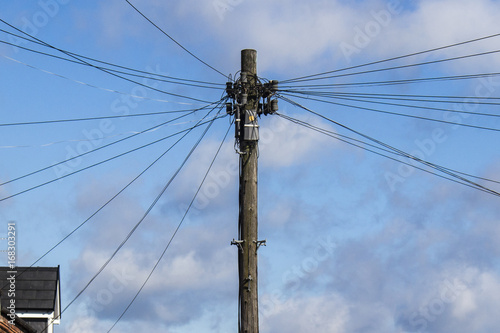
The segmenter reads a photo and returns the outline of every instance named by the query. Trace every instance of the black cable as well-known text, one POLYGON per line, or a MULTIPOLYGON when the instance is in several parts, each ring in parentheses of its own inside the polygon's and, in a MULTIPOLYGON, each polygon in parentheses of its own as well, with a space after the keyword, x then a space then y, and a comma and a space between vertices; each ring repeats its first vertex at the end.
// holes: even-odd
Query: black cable
MULTIPOLYGON (((187 130, 183 136, 174 143, 163 153, 154 161, 137 176, 133 179, 124 187, 116 194, 112 197, 106 202, 96 211, 61 240, 44 253, 41 257, 31 264, 28 268, 34 266, 56 248, 60 245, 82 227, 102 210, 131 185, 145 173, 164 156, 172 149, 186 136, 194 129, 197 127, 195 126, 187 130)), ((25 273, 27 269, 21 272, 16 276, 20 276, 25 273)), ((216 108, 214 107, 209 113, 213 111, 216 108)))
POLYGON ((64 119, 53 120, 35 121, 29 122, 7 123, 0 123, 0 127, 10 126, 31 125, 41 125, 55 123, 73 122, 97 120, 108 119, 122 118, 135 117, 148 116, 169 114, 176 113, 185 113, 189 112, 191 113, 195 110, 190 109, 188 110, 166 111, 153 112, 151 113, 135 114, 121 115, 107 116, 103 116, 86 118, 64 119))
MULTIPOLYGON (((458 181, 456 179, 450 178, 444 176, 403 161, 393 158, 362 146, 352 142, 356 142, 373 148, 387 153, 403 157, 407 157, 397 152, 377 146, 373 144, 344 135, 324 129, 301 120, 278 113, 277 115, 287 120, 295 123, 336 139, 343 142, 365 150, 378 155, 418 169, 430 173, 439 177, 453 181, 470 187, 475 188, 469 184, 458 181)), ((490 179, 473 175, 453 169, 442 166, 442 168, 452 172, 473 178, 493 183, 500 184, 500 181, 490 179)))
POLYGON ((186 210, 178 225, 164 249, 162 253, 151 270, 149 274, 133 298, 129 303, 115 322, 107 332, 108 333, 112 331, 112 330, 118 323, 126 313, 142 291, 145 286, 148 282, 154 272, 170 246, 174 238, 178 232, 191 208, 203 185, 216 160, 232 126, 232 121, 229 127, 218 148, 199 186, 186 210))
MULTIPOLYGON (((121 65, 118 65, 113 63, 100 60, 69 51, 66 51, 66 53, 81 58, 107 65, 123 69, 130 71, 149 75, 150 76, 156 76, 168 79, 182 81, 204 84, 211 85, 222 86, 226 84, 203 81, 181 78, 166 75, 162 74, 144 71, 121 65)), ((42 43, 22 36, 0 29, 0 31, 19 38, 24 39, 30 42, 47 47, 42 43)), ((64 60, 80 64, 83 64, 77 61, 66 58, 64 58, 49 54, 44 54, 46 55, 55 57, 64 60)), ((13 46, 25 49, 24 47, 18 46, 15 44, 7 43, 13 46)), ((31 49, 26 49, 34 52, 38 52, 31 49)))
MULTIPOLYGON (((152 80, 169 83, 197 87, 220 90, 225 88, 219 87, 205 86, 191 83, 179 82, 142 75, 129 73, 105 67, 97 66, 87 62, 74 60, 39 51, 20 46, 16 46, 15 44, 0 40, 0 43, 11 45, 24 50, 38 54, 54 58, 89 67, 100 70, 108 74, 112 75, 130 82, 137 83, 145 87, 170 95, 184 98, 193 100, 193 98, 177 94, 170 93, 129 79, 115 73, 117 73, 152 80)), ((77 80, 70 79, 64 76, 43 70, 36 67, 19 61, 5 56, 4 57, 11 60, 22 64, 31 68, 39 70, 43 72, 47 72, 56 76, 67 79, 73 81, 77 80)), ((87 83, 83 83, 88 86, 97 87, 87 83)), ((73 54, 66 51, 61 51, 69 54, 73 54)))
MULTIPOLYGON (((420 98, 426 98, 443 99, 441 98, 448 99, 457 99, 464 100, 468 99, 479 100, 500 100, 500 97, 490 97, 468 96, 462 96, 430 95, 426 95, 404 94, 395 94, 373 93, 367 93, 363 92, 363 93, 350 92, 346 93, 338 92, 331 92, 332 94, 347 95, 357 95, 361 96, 380 97, 380 98, 385 97, 397 97, 420 98)), ((293 92, 298 93, 298 90, 293 92)), ((305 93, 304 91, 300 93, 305 93)), ((289 91, 291 90, 286 90, 289 91)))
POLYGON ((312 85, 292 86, 280 86, 280 91, 286 91, 286 88, 293 89, 301 88, 305 90, 306 89, 323 89, 336 87, 337 88, 357 87, 368 86, 381 86, 394 85, 409 84, 426 82, 435 81, 450 81, 472 79, 482 78, 486 77, 499 76, 500 73, 482 73, 478 74, 472 74, 464 75, 448 76, 436 77, 422 78, 406 79, 398 80, 376 81, 369 81, 349 83, 321 84, 312 85))
POLYGON ((486 130, 491 131, 500 132, 500 129, 481 126, 459 123, 443 120, 425 117, 406 114, 395 112, 381 110, 377 109, 351 105, 347 104, 330 101, 323 100, 315 98, 307 97, 291 94, 286 93, 282 93, 281 96, 288 96, 311 100, 329 104, 341 106, 363 110, 368 111, 404 117, 436 122, 442 123, 450 125, 467 127, 472 128, 486 130))
POLYGON ((0 185, 1 186, 11 183, 41 172, 70 161, 84 156, 91 153, 105 148, 118 143, 139 135, 160 127, 171 122, 191 114, 195 111, 170 120, 159 125, 156 125, 152 127, 137 133, 135 133, 129 136, 99 147, 62 161, 53 164, 42 168, 24 175, 15 178, 2 183, 0 185))
POLYGON ((347 130, 365 138, 378 144, 391 150, 395 151, 399 153, 405 157, 423 164, 439 171, 447 174, 464 182, 468 183, 473 186, 481 189, 488 193, 496 196, 500 196, 500 193, 462 177, 452 172, 451 172, 440 166, 421 159, 389 145, 382 142, 369 136, 331 119, 312 110, 286 97, 281 96, 279 97, 293 105, 301 108, 307 111, 339 126, 347 130))
POLYGON ((376 61, 354 66, 347 67, 340 69, 325 72, 316 74, 309 75, 287 80, 282 80, 281 83, 285 83, 303 79, 339 72, 347 70, 359 68, 368 66, 382 63, 401 59, 414 56, 432 52, 471 43, 496 37, 500 36, 500 32, 496 34, 494 34, 487 36, 481 37, 457 43, 435 48, 413 53, 381 60, 376 61))
POLYGON ((197 60, 221 75, 227 79, 229 77, 207 63, 199 58, 173 38, 157 25, 145 15, 128 0, 125 0, 132 8, 151 24, 171 40, 189 54, 197 60))
POLYGON ((209 102, 195 98, 181 95, 180 94, 170 93, 166 91, 152 87, 137 81, 130 79, 107 70, 100 67, 94 65, 71 54, 64 50, 55 47, 27 33, 19 29, 0 18, 0 21, 19 32, 23 33, 33 39, 38 41, 48 47, 58 51, 71 57, 77 60, 82 63, 106 73, 124 80, 138 85, 158 92, 177 97, 185 99, 193 100, 198 102, 207 103, 209 102))
MULTIPOLYGON (((215 120, 219 118, 217 113, 215 117, 208 121, 208 125, 200 137, 174 174, 172 176, 167 183, 156 197, 152 203, 148 208, 141 219, 137 223, 123 240, 107 261, 103 264, 97 272, 84 287, 68 304, 61 312, 60 315, 62 315, 81 295, 100 274, 107 266, 121 249, 130 238, 132 235, 142 223, 156 205, 159 200, 179 173, 210 128, 215 120)), ((196 126, 197 127, 201 126, 204 118, 198 122, 196 126)), ((204 117, 207 117, 212 111, 211 111, 204 117)), ((54 318, 53 321, 58 319, 59 318, 54 318)), ((179 141, 183 139, 180 137, 179 141)))
MULTIPOLYGON (((30 52, 77 64, 92 67, 96 67, 122 74, 164 82, 205 88, 219 89, 224 89, 225 84, 181 78, 140 70, 125 66, 115 64, 65 50, 66 54, 70 55, 91 61, 127 70, 136 73, 141 73, 139 74, 135 74, 107 67, 97 66, 90 66, 86 63, 40 51, 26 47, 20 46, 16 44, 1 40, 0 43, 1 43, 25 50, 30 52), (206 86, 208 85, 211 85, 215 87, 206 86)), ((36 44, 46 47, 43 43, 35 41, 19 35, 0 29, 0 31, 16 37, 21 38, 36 44)))
MULTIPOLYGON (((327 130, 323 129, 317 127, 307 123, 294 118, 278 114, 281 117, 287 120, 320 133, 331 137, 348 144, 394 161, 411 167, 428 173, 435 176, 463 185, 488 193, 491 193, 484 190, 463 182, 445 176, 417 166, 407 162, 405 162, 378 152, 348 141, 340 138, 333 133, 327 130)), ((473 177, 479 179, 486 180, 497 183, 500 183, 500 182, 466 174, 461 172, 456 172, 458 173, 473 177)), ((401 156, 401 155, 394 152, 389 151, 383 148, 375 147, 375 148, 394 154, 401 156)), ((358 140, 350 138, 351 140, 358 141, 358 140)), ((446 169, 453 172, 453 169, 446 169)))
POLYGON ((223 99, 210 104, 178 117, 167 121, 144 130, 121 139, 117 140, 105 145, 96 148, 73 157, 67 159, 37 170, 19 177, 15 178, 0 184, 2 186, 13 182, 41 172, 70 161, 76 159, 105 148, 118 143, 134 137, 147 132, 151 131, 174 121, 182 118, 192 114, 198 111, 208 108, 213 105, 217 105, 223 101, 223 99))
MULTIPOLYGON (((124 187, 101 206, 92 214, 62 239, 48 250, 28 267, 32 267, 42 260, 45 257, 49 254, 88 222, 95 216, 115 199, 137 180, 144 174, 179 143, 181 139, 191 132, 194 128, 189 129, 183 137, 175 142, 164 152, 144 169, 141 173, 134 178, 124 187)), ((22 275, 26 270, 21 272, 18 276, 22 275)))
POLYGON ((413 64, 403 65, 385 68, 364 71, 358 72, 341 74, 329 76, 318 77, 313 79, 300 80, 296 80, 293 82, 301 82, 326 79, 344 77, 356 75, 376 73, 379 72, 413 67, 434 64, 456 60, 464 59, 486 55, 494 54, 496 53, 500 53, 500 50, 495 50, 473 54, 466 55, 443 59, 434 60, 430 61, 413 64))
MULTIPOLYGON (((427 110, 447 112, 458 113, 463 114, 467 114, 479 116, 500 117, 500 114, 495 114, 474 112, 457 110, 431 107, 424 106, 418 105, 411 105, 407 104, 393 103, 370 100, 371 97, 366 97, 362 96, 359 98, 366 98, 364 99, 358 99, 350 97, 345 97, 349 94, 336 95, 338 94, 321 94, 309 93, 306 95, 316 95, 322 97, 333 99, 349 100, 351 101, 367 103, 378 104, 383 105, 398 106, 410 108, 414 108, 427 110)), ((500 103, 482 103, 480 104, 496 105, 500 105, 500 103)), ((383 98, 386 99, 401 100, 396 98, 383 98)), ((417 100, 409 100, 412 101, 419 101, 417 100)), ((402 100, 408 100, 407 98, 402 100)))
POLYGON ((151 77, 149 76, 138 74, 133 74, 121 71, 111 69, 107 69, 107 70, 112 71, 116 73, 119 73, 136 77, 148 79, 161 82, 177 84, 193 87, 218 90, 224 90, 225 88, 226 87, 221 84, 210 83, 213 85, 218 85, 216 86, 210 86, 198 84, 182 82, 178 82, 170 80, 151 77))
MULTIPOLYGON (((105 163, 115 159, 126 155, 144 148, 155 144, 163 141, 176 135, 180 134, 189 130, 190 129, 185 129, 178 132, 167 136, 149 143, 125 152, 114 156, 107 159, 91 165, 72 172, 62 176, 32 187, 21 191, 0 199, 0 202, 4 201, 25 193, 41 187, 50 184, 59 180, 67 177, 81 172, 91 168, 105 163)), ((224 115, 222 116, 216 116, 214 120, 222 118, 228 115, 224 115)), ((208 121, 196 126, 200 126, 208 122, 208 121)))
MULTIPOLYGON (((373 94, 342 92, 331 92, 299 91, 287 90, 287 92, 298 94, 310 95, 322 97, 352 97, 376 100, 388 100, 405 101, 416 102, 439 103, 443 103, 447 104, 454 103, 458 103, 468 99, 473 100, 472 104, 483 105, 488 105, 499 106, 500 102, 480 102, 484 99, 495 100, 500 100, 500 98, 490 97, 456 97, 452 96, 442 97, 440 98, 447 98, 450 100, 437 99, 433 96, 417 95, 408 95, 386 94, 373 94), (426 97, 429 99, 419 98, 418 97, 426 97), (457 101, 457 99, 461 99, 461 101, 457 101)), ((486 114, 471 112, 471 114, 480 115, 492 115, 490 114, 486 114)))
MULTIPOLYGON (((203 88, 221 90, 225 88, 221 87, 208 86, 192 83, 180 82, 164 79, 156 78, 149 76, 137 74, 129 73, 122 71, 105 67, 93 65, 87 62, 78 61, 35 50, 20 46, 16 46, 15 44, 8 42, 0 40, 0 43, 11 45, 24 50, 38 54, 51 57, 57 59, 62 60, 81 65, 97 69, 102 71, 116 76, 122 79, 130 80, 114 73, 122 74, 161 82, 184 85, 194 87, 198 87, 203 88)), ((47 71, 20 61, 14 59, 6 56, 3 57, 21 64, 34 69, 76 82, 85 84, 85 85, 98 88, 94 85, 86 83, 71 79, 62 75, 47 71)), ((190 97, 182 96, 188 99, 192 99, 190 97)), ((65 51, 69 54, 74 54, 69 52, 65 51)), ((150 87, 151 86, 143 85, 146 87, 150 87)), ((221 86, 223 84, 216 84, 221 86)), ((184 80, 187 81, 193 81, 191 80, 184 80)), ((135 80, 130 82, 136 82, 135 80)), ((117 90, 112 92, 118 92, 117 90)), ((106 90, 111 90, 109 89, 103 89, 106 90)), ((171 95, 171 93, 166 93, 171 95)))

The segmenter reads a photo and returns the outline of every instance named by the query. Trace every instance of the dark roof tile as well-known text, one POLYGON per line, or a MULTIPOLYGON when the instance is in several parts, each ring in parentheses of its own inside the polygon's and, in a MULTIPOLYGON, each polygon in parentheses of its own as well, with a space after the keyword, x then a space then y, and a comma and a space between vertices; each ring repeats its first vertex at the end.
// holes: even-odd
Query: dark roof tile
MULTIPOLYGON (((17 274, 16 279, 16 309, 23 310, 53 311, 56 303, 57 291, 57 285, 59 278, 59 267, 16 267, 17 274)), ((12 270, 7 267, 0 267, 0 282, 2 293, 1 299, 3 304, 8 299, 7 295, 9 288, 9 284, 6 279, 12 274, 7 273, 12 270)))

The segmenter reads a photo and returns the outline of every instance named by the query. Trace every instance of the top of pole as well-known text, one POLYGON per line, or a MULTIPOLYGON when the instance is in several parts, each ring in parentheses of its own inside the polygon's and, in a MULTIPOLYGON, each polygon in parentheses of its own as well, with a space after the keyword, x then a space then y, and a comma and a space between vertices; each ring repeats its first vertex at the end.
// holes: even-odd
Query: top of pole
POLYGON ((256 75, 257 73, 257 51, 253 49, 245 49, 241 51, 241 71, 251 75, 256 75))

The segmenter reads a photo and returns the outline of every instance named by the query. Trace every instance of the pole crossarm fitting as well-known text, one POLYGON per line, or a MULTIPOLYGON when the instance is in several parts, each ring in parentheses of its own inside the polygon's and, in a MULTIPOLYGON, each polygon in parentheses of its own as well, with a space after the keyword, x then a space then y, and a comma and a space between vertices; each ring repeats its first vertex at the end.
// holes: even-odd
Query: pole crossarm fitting
POLYGON ((268 115, 278 112, 278 100, 274 97, 278 89, 278 81, 274 80, 262 84, 257 75, 251 75, 243 71, 239 78, 234 82, 230 81, 226 83, 226 92, 229 100, 226 104, 226 113, 234 117, 235 127, 235 135, 237 142, 248 141, 259 141, 259 127, 257 119, 263 114, 268 115))
POLYGON ((244 109, 247 104, 250 96, 254 100, 258 100, 257 111, 257 115, 267 115, 276 113, 278 110, 278 100, 272 98, 275 96, 278 89, 278 80, 272 80, 263 84, 260 80, 257 75, 252 75, 250 81, 248 74, 243 71, 235 82, 229 81, 226 84, 226 93, 230 102, 226 103, 226 112, 230 115, 236 115, 237 109, 241 110, 244 109))
POLYGON ((242 253, 243 253, 243 243, 246 241, 242 240, 237 240, 233 239, 231 242, 231 245, 235 245, 239 248, 242 253))
POLYGON ((255 240, 253 241, 256 245, 256 251, 254 252, 258 253, 257 252, 261 245, 262 246, 266 246, 267 244, 267 238, 266 240, 256 241, 255 240))
POLYGON ((253 279, 251 275, 247 275, 249 276, 243 280, 243 284, 246 285, 244 284, 248 285, 246 287, 247 291, 250 291, 251 289, 249 282, 253 281, 253 279))

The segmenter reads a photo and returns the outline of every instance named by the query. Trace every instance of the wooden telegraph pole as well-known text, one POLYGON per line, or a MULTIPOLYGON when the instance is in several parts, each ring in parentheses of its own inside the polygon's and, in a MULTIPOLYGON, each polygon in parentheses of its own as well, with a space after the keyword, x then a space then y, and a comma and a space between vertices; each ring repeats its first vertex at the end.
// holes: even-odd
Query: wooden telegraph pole
POLYGON ((235 137, 239 147, 240 176, 239 191, 239 203, 238 240, 233 240, 231 244, 238 246, 239 283, 239 333, 259 333, 257 250, 261 245, 265 245, 265 241, 258 241, 257 185, 258 181, 258 147, 259 133, 258 116, 275 112, 277 108, 277 100, 270 100, 277 88, 277 81, 262 84, 257 76, 257 51, 250 49, 246 49, 241 51, 241 74, 239 79, 234 82, 228 82, 226 90, 232 102, 227 104, 227 112, 235 117, 235 137))
POLYGON ((239 274, 240 286, 239 290, 240 310, 240 332, 245 333, 259 333, 258 314, 257 251, 258 229, 257 202, 257 161, 259 133, 257 119, 257 110, 258 102, 255 89, 257 69, 256 60, 256 50, 243 50, 241 56, 241 74, 247 73, 248 99, 246 104, 243 108, 243 113, 240 117, 244 120, 242 124, 243 140, 240 140, 240 179, 239 200, 240 204, 239 219, 239 226, 240 240, 244 240, 239 255, 239 274))

